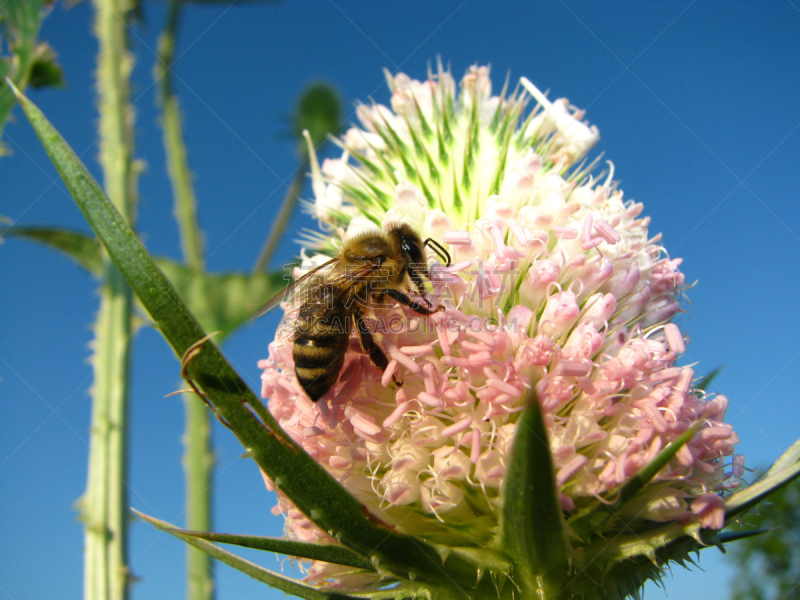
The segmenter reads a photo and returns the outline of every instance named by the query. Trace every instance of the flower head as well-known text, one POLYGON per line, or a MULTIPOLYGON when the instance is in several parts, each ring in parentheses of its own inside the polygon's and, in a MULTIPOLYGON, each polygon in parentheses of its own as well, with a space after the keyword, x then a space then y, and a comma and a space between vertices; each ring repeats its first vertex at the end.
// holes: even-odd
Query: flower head
MULTIPOLYGON (((348 489, 372 514, 395 529, 433 543, 464 547, 491 545, 497 533, 504 479, 526 389, 534 388, 545 419, 561 507, 566 518, 602 498, 605 503, 671 443, 693 427, 697 432, 607 526, 608 532, 630 526, 646 531, 668 521, 720 529, 725 507, 718 494, 733 484, 723 465, 738 440, 730 425, 722 423, 728 400, 693 389, 694 370, 675 364, 685 349, 683 334, 671 320, 679 311, 684 281, 679 259, 671 259, 648 230, 649 218, 641 216, 643 205, 626 200, 609 174, 597 180, 581 161, 598 139, 597 129, 580 122, 582 115, 564 99, 550 102, 526 79, 510 94, 493 95, 487 67, 472 67, 457 87, 450 73, 441 69, 422 83, 401 74, 387 77, 392 94, 391 108, 375 104, 358 106, 360 125, 350 128, 340 141, 343 157, 318 165, 311 149, 314 201, 307 206, 329 233, 308 236, 308 244, 319 256, 304 263, 303 270, 335 256, 343 241, 365 230, 384 230, 401 221, 444 246, 452 259, 448 266, 432 261, 428 297, 440 309, 428 317, 400 303, 363 312, 372 336, 388 360, 381 370, 353 334, 337 381, 319 402, 311 402, 295 376, 292 343, 275 341, 263 362, 262 395, 285 430, 348 489)), ((388 584, 375 575, 316 562, 307 573, 310 580, 350 590, 388 584)), ((286 515, 287 533, 299 539, 333 541, 281 495, 276 510, 286 515)))

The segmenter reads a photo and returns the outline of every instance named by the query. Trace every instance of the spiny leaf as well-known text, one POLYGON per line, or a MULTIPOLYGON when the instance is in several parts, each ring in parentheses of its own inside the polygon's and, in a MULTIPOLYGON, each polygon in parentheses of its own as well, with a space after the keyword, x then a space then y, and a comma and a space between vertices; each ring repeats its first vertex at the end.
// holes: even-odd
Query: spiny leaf
POLYGON ((768 533, 771 530, 765 529, 757 529, 757 530, 725 532, 721 532, 719 535, 719 539, 721 543, 725 544, 768 533))
POLYGON ((271 571, 233 554, 211 543, 188 534, 166 522, 154 518, 133 509, 136 515, 160 529, 205 552, 224 563, 250 576, 259 581, 266 583, 287 593, 309 600, 345 600, 352 597, 341 594, 327 592, 271 571))
MULTIPOLYGON (((726 502, 726 521, 750 509, 767 496, 788 484, 800 475, 800 461, 784 465, 783 456, 775 463, 783 461, 780 469, 771 468, 763 477, 753 484, 731 496, 726 502)), ((785 454, 795 455, 800 444, 800 439, 785 454)))
POLYGON ((358 555, 340 546, 325 544, 317 544, 282 538, 194 531, 181 529, 172 529, 155 525, 160 529, 174 535, 183 535, 218 543, 231 544, 254 549, 278 553, 305 559, 320 561, 367 570, 373 570, 372 564, 358 555))
POLYGON ((791 465, 800 462, 800 439, 798 439, 780 456, 765 474, 765 477, 773 475, 778 472, 791 465))
POLYGON ((504 496, 500 527, 501 535, 499 547, 511 557, 521 571, 523 597, 529 597, 533 590, 544 590, 546 597, 554 597, 560 590, 568 569, 568 548, 548 438, 543 416, 535 390, 530 390, 525 399, 526 406, 518 423, 505 478, 504 496))

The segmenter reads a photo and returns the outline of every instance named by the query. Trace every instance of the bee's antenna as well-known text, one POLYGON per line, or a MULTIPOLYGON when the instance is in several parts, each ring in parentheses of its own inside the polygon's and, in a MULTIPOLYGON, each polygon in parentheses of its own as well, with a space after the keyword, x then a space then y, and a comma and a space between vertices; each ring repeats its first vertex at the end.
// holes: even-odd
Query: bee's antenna
POLYGON ((437 255, 442 261, 446 263, 445 266, 448 267, 451 265, 451 259, 449 254, 445 248, 438 242, 431 238, 429 238, 424 241, 424 245, 430 247, 437 255))

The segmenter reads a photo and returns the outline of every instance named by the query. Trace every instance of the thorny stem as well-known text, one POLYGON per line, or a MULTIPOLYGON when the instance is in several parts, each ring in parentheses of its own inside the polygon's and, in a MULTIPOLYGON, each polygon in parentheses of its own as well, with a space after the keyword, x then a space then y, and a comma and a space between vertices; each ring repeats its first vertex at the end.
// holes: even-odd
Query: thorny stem
MULTIPOLYGON (((181 5, 181 0, 170 0, 167 20, 159 42, 159 54, 154 74, 158 87, 158 98, 162 113, 162 124, 167 165, 175 203, 175 215, 179 230, 184 259, 187 266, 199 272, 203 270, 203 241, 197 218, 197 208, 182 130, 182 121, 178 100, 173 88, 172 73, 181 5)), ((183 438, 185 449, 183 460, 185 476, 186 528, 197 531, 210 531, 212 527, 211 504, 211 483, 214 458, 210 440, 211 436, 210 415, 203 403, 193 393, 184 393, 186 431, 183 438)), ((213 564, 209 555, 187 545, 187 599, 192 600, 210 600, 214 597, 213 564)))
MULTIPOLYGON (((94 370, 92 421, 87 489, 82 505, 85 528, 85 584, 84 595, 87 600, 125 600, 128 596, 130 573, 127 563, 127 532, 128 526, 127 473, 128 410, 132 324, 132 292, 116 267, 106 258, 92 362, 94 370)), ((105 187, 109 197, 127 221, 133 224, 136 204, 136 168, 133 157, 133 109, 130 104, 130 76, 134 59, 127 49, 127 17, 133 6, 129 0, 95 0, 95 32, 99 41, 97 80, 100 118, 100 160, 103 170, 105 187)))

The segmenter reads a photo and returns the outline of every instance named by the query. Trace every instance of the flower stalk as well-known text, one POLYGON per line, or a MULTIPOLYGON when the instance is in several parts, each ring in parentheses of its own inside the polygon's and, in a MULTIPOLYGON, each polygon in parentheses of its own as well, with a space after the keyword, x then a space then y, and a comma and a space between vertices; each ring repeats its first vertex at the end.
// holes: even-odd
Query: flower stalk
MULTIPOLYGON (((123 276, 107 256, 100 291, 100 305, 91 360, 94 371, 92 394, 92 416, 87 490, 81 502, 82 519, 85 525, 85 599, 125 600, 128 596, 131 577, 127 561, 128 503, 127 493, 128 413, 132 328, 132 311, 133 295, 123 276)), ((100 160, 108 196, 129 224, 135 219, 137 169, 133 156, 133 109, 130 103, 130 77, 133 59, 127 48, 127 17, 133 5, 125 0, 95 2, 95 30, 99 43, 97 79, 99 99, 100 160)))
MULTIPOLYGON (((165 25, 158 44, 159 55, 155 65, 154 75, 158 88, 158 99, 162 114, 162 123, 167 167, 175 204, 175 216, 178 227, 184 263, 194 274, 201 274, 204 269, 203 238, 198 224, 196 200, 182 130, 182 119, 177 96, 174 91, 172 72, 182 0, 170 0, 165 25)), ((185 422, 183 467, 185 475, 185 503, 186 527, 191 530, 208 531, 212 529, 212 482, 214 455, 211 445, 211 417, 205 406, 194 394, 184 392, 185 422)), ((187 545, 187 600, 211 600, 214 596, 213 563, 209 555, 187 545)), ((204 303, 206 298, 199 294, 195 302, 204 303)))

